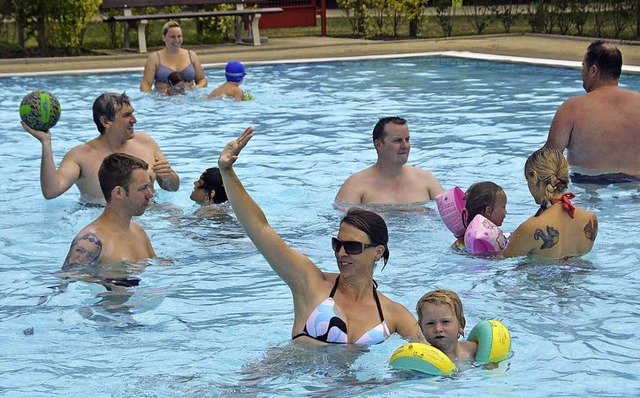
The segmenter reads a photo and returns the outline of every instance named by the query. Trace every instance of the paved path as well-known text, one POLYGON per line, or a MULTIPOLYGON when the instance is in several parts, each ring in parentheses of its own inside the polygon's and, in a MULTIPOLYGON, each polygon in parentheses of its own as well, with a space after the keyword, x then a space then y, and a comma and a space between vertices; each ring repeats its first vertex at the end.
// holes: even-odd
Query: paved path
MULTIPOLYGON (((380 41, 318 37, 274 38, 258 47, 231 44, 200 46, 184 46, 196 51, 205 67, 221 66, 230 60, 237 60, 247 63, 257 63, 288 60, 349 57, 453 51, 460 52, 469 52, 502 56, 526 57, 553 60, 569 61, 568 66, 579 66, 585 51, 592 38, 578 38, 566 36, 521 34, 494 35, 451 38, 392 41, 380 41)), ((107 55, 58 58, 42 58, 0 59, 0 77, 17 75, 87 73, 142 70, 147 55, 121 51, 113 51, 107 55)), ((634 66, 632 71, 640 73, 640 43, 636 42, 617 43, 622 52, 625 66, 634 66)))

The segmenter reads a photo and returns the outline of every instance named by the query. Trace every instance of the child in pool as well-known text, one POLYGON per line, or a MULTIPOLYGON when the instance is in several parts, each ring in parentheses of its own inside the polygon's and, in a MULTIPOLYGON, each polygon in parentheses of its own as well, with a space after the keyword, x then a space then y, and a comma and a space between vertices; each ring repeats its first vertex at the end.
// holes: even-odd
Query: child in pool
MULTIPOLYGON (((465 210, 463 210, 462 217, 463 224, 466 228, 478 214, 482 215, 494 224, 500 228, 507 213, 506 207, 507 201, 507 196, 503 189, 498 185, 489 181, 485 181, 472 184, 466 192, 464 198, 466 202, 465 210)), ((454 247, 461 249, 465 246, 463 236, 454 243, 454 247)))
POLYGON ((187 83, 184 77, 181 72, 174 71, 169 74, 167 80, 168 78, 168 86, 166 90, 165 95, 180 95, 185 94, 186 87, 187 83))
POLYGON ((242 83, 246 74, 242 63, 236 61, 232 61, 226 64, 225 71, 226 82, 221 85, 211 92, 207 97, 207 99, 219 98, 226 99, 233 99, 237 101, 243 101, 252 100, 253 98, 250 93, 244 91, 239 87, 242 83))
POLYGON ((223 184, 220 172, 216 166, 205 170, 194 184, 193 190, 190 196, 190 199, 199 204, 204 205, 225 203, 228 199, 223 184))
POLYGON ((458 340, 459 336, 464 336, 464 330, 466 322, 461 301, 458 295, 453 291, 441 289, 428 292, 417 302, 416 309, 419 325, 424 336, 428 343, 441 351, 453 361, 460 360, 473 360, 478 350, 477 342, 458 340))

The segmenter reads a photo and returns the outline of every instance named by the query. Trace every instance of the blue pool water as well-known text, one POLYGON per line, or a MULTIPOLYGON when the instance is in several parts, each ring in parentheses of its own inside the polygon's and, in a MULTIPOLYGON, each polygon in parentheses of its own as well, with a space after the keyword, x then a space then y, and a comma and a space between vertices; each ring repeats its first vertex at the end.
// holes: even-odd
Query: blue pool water
MULTIPOLYGON (((2 79, 0 142, 0 348, 0 395, 28 397, 75 396, 109 397, 318 396, 421 396, 440 393, 452 396, 631 396, 640 392, 639 252, 637 241, 640 200, 638 185, 598 187, 574 184, 575 204, 596 212, 601 228, 592 253, 563 263, 526 259, 492 260, 459 255, 448 249, 454 238, 441 222, 433 201, 420 212, 388 207, 383 214, 390 229, 390 261, 384 272, 375 271, 382 292, 415 312, 415 302, 428 290, 447 287, 460 293, 467 317, 467 333, 481 319, 498 318, 512 331, 512 356, 495 369, 471 367, 451 377, 408 377, 390 370, 387 359, 404 341, 395 335, 387 343, 367 348, 331 346, 305 351, 289 341, 293 317, 291 294, 244 235, 230 212, 203 218, 189 199, 192 185, 204 169, 214 165, 221 147, 251 124, 257 133, 238 161, 236 170, 277 231, 290 245, 306 254, 325 271, 337 271, 329 241, 336 234, 341 215, 332 202, 344 179, 376 160, 370 133, 379 116, 400 115, 408 119, 413 141, 409 163, 432 170, 445 188, 491 179, 503 186, 509 196, 504 230, 510 231, 536 211, 521 170, 527 156, 543 144, 555 110, 568 96, 583 94, 578 70, 434 57, 396 59, 248 66, 244 88, 257 97, 253 102, 203 101, 196 97, 161 98, 138 93, 139 73, 2 79), (156 205, 136 220, 145 227, 160 258, 149 263, 129 295, 109 294, 100 286, 78 281, 62 289, 56 276, 75 233, 99 215, 102 209, 79 204, 76 187, 53 201, 42 199, 39 186, 40 144, 19 126, 18 103, 31 89, 50 89, 63 104, 62 118, 52 132, 56 164, 70 148, 97 135, 90 111, 94 97, 105 91, 129 92, 136 111, 137 129, 151 133, 183 180, 178 193, 159 191, 156 205)), ((623 75, 621 84, 640 92, 640 76, 623 75)), ((206 69, 211 89, 222 80, 221 69, 206 69)))

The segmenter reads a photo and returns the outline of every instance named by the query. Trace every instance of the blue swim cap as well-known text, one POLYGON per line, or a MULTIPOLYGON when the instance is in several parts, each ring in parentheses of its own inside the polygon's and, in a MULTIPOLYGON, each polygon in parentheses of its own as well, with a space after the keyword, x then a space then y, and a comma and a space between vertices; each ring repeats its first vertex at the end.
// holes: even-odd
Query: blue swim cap
POLYGON ((244 79, 245 73, 244 67, 241 62, 232 61, 226 64, 225 70, 226 80, 233 82, 240 82, 244 79))

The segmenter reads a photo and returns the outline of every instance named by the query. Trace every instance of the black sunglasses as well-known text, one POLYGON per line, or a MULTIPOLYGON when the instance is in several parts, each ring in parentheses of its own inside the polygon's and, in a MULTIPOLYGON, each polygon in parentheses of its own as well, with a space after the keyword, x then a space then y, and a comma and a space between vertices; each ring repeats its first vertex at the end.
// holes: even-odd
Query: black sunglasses
POLYGON ((379 246, 375 244, 367 244, 357 241, 342 241, 334 237, 333 237, 331 241, 333 250, 338 253, 343 246, 346 253, 350 255, 356 255, 362 253, 364 249, 379 246))

